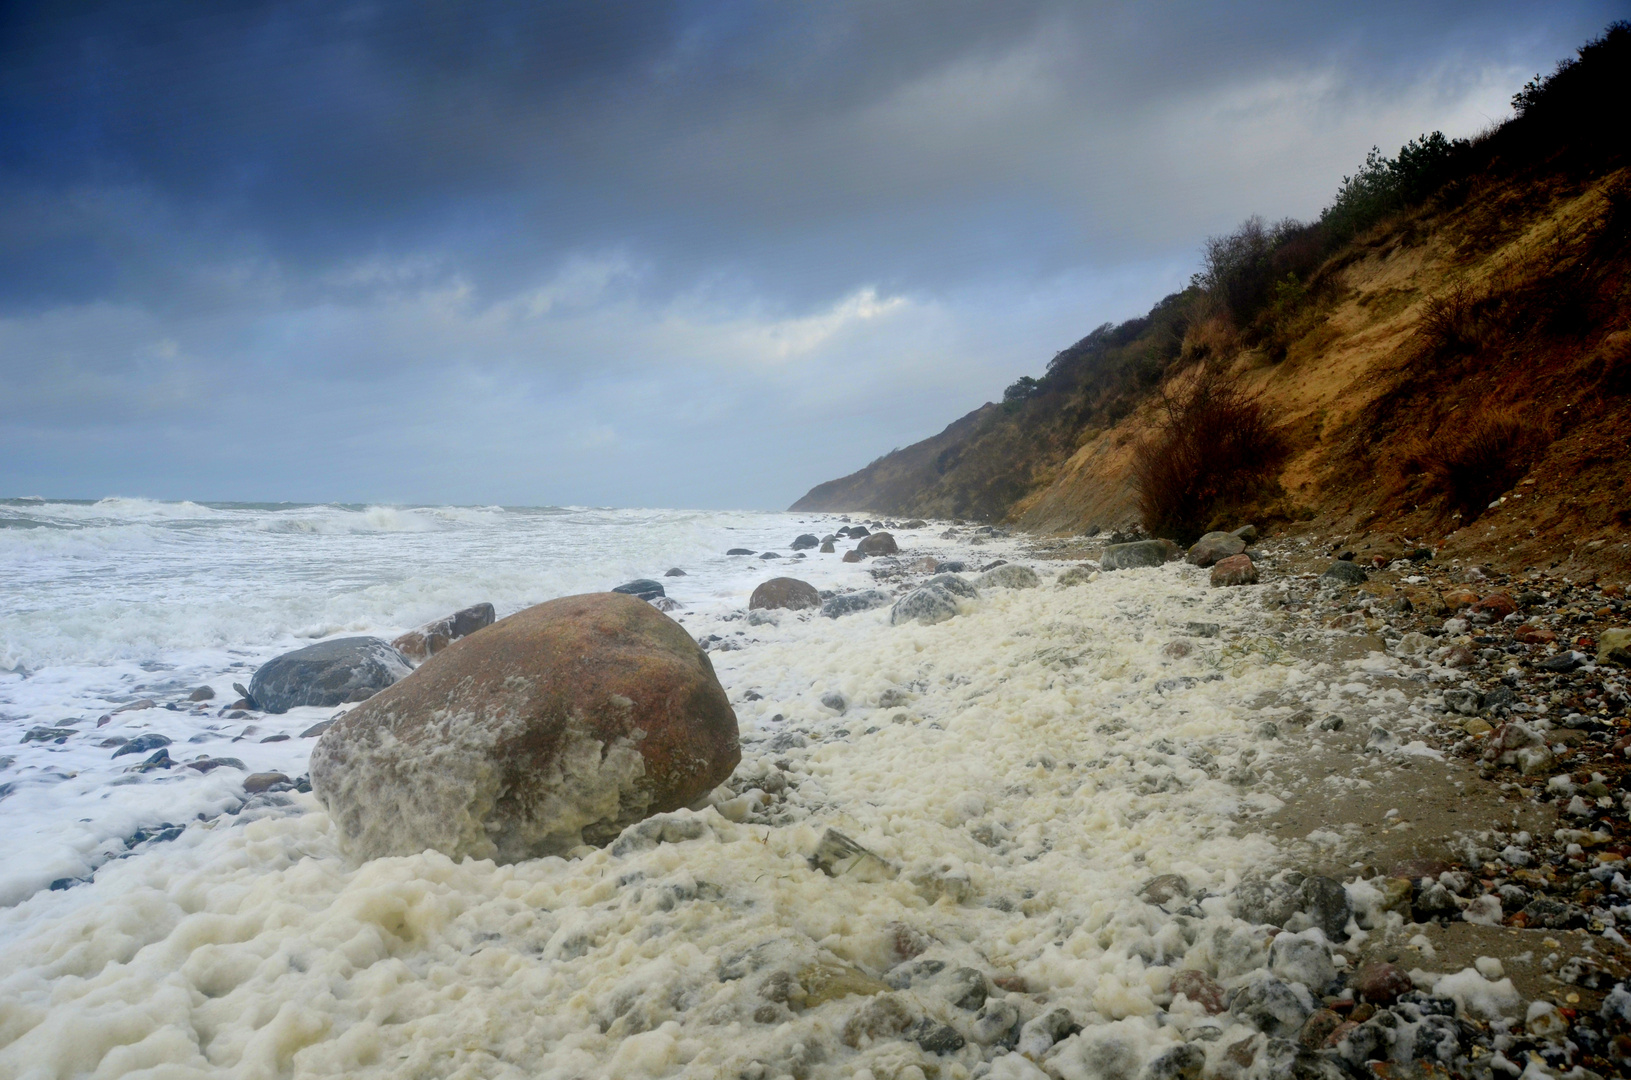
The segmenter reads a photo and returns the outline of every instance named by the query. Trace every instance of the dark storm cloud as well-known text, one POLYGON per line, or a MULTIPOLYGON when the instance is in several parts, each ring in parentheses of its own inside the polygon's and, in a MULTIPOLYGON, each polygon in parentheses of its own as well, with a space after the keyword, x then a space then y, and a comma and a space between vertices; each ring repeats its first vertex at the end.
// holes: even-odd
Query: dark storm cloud
MULTIPOLYGON (((659 412, 678 403, 726 428, 753 411, 719 412, 733 396, 825 401, 821 424, 777 433, 817 479, 938 426, 1106 317, 1133 315, 1183 279, 1199 240, 1250 213, 1310 215, 1373 141, 1388 147, 1434 125, 1470 130, 1498 118, 1514 85, 1566 54, 1618 13, 1617 4, 1090 4, 1033 2, 675 3, 9 4, 0 20, 0 380, 0 421, 32 432, 26 451, 55 471, 18 474, 97 483, 184 473, 93 446, 166 410, 251 407, 283 393, 323 424, 378 424, 453 409, 566 408, 602 463, 637 445, 656 461, 713 436, 659 412), (915 389, 911 409, 881 418, 869 394, 915 389), (798 364, 822 364, 825 383, 806 384, 798 364), (830 445, 835 423, 865 451, 830 445), (98 434, 50 452, 69 429, 98 434), (625 413, 647 409, 637 440, 625 413)), ((584 501, 663 499, 664 481, 627 487, 620 464, 582 475, 625 486, 584 501)), ((236 470, 287 489, 310 463, 292 448, 279 461, 236 470)), ((420 483, 455 498, 460 465, 452 458, 420 483)), ((511 439, 518 453, 552 437, 517 415, 511 439)), ((384 490, 357 464, 344 494, 384 490)), ((667 499, 734 501, 722 488, 667 499)), ((536 473, 494 493, 515 502, 536 473)))

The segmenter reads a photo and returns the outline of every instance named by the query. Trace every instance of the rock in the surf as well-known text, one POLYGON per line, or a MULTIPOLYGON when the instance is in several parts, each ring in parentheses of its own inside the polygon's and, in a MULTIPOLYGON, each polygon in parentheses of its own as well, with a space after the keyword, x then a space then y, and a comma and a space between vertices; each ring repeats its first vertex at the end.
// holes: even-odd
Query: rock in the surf
POLYGON ((1037 588, 1040 583, 1040 578, 1034 570, 1018 564, 1005 563, 981 574, 975 581, 977 588, 1003 588, 1018 589, 1037 588))
POLYGON ((493 623, 496 612, 492 604, 483 602, 466 608, 410 631, 393 640, 391 644, 406 657, 415 662, 421 661, 453 642, 493 623))
POLYGON ((978 591, 974 585, 955 573, 940 573, 928 579, 924 584, 942 587, 955 595, 970 599, 978 598, 978 591))
POLYGON ((820 541, 814 534, 802 534, 795 538, 790 545, 791 550, 796 551, 819 547, 820 541))
POLYGON ((1101 568, 1106 571, 1144 567, 1156 567, 1164 565, 1168 556, 1167 547, 1159 540, 1147 540, 1120 544, 1111 544, 1105 548, 1101 557, 1101 568))
POLYGON ((764 610, 777 609, 800 610, 820 607, 822 603, 820 595, 813 586, 803 581, 788 577, 777 577, 762 583, 752 593, 749 603, 750 610, 764 610))
POLYGON ((649 601, 663 597, 667 594, 661 583, 651 579, 637 579, 612 588, 612 592, 634 596, 640 599, 649 601))
POLYGON ((857 546, 856 550, 867 556, 878 556, 898 554, 899 548, 894 538, 889 532, 876 532, 864 537, 857 546))
POLYGON ((568 851, 582 843, 607 843, 631 823, 691 805, 729 777, 741 759, 736 718, 707 657, 682 627, 633 596, 602 593, 565 597, 526 609, 438 653, 402 682, 339 718, 311 752, 311 780, 352 854, 365 858, 416 853, 431 847, 454 858, 468 856, 510 862, 568 851))
POLYGON ((933 624, 955 617, 959 612, 957 599, 950 591, 939 585, 927 584, 910 592, 895 604, 890 613, 890 621, 893 626, 911 622, 933 624))
POLYGON ((250 698, 262 711, 279 714, 300 706, 331 707, 350 702, 363 701, 400 680, 413 669, 405 657, 387 641, 371 637, 349 637, 322 642, 273 658, 257 670, 248 688, 250 698))

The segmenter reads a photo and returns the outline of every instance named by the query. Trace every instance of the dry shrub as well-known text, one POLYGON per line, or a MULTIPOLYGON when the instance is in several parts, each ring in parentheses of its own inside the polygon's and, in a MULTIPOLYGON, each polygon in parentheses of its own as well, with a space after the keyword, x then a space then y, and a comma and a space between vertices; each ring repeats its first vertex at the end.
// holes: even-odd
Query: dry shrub
POLYGON ((1493 303, 1490 298, 1478 298, 1464 285, 1458 284, 1446 293, 1429 299, 1425 304, 1418 329, 1430 352, 1442 358, 1475 354, 1488 345, 1498 330, 1493 303))
POLYGON ((1133 472, 1142 521, 1149 533, 1191 543, 1220 510, 1242 504, 1276 485, 1274 472, 1287 454, 1287 443, 1258 397, 1248 393, 1221 371, 1206 367, 1181 393, 1160 392, 1158 429, 1134 449, 1133 472))
POLYGON ((1425 475, 1429 492, 1444 496, 1446 512, 1457 512, 1468 522, 1482 514, 1493 500, 1513 486, 1551 439, 1546 429, 1509 410, 1481 406, 1465 413, 1451 416, 1434 434, 1405 459, 1407 470, 1425 475))

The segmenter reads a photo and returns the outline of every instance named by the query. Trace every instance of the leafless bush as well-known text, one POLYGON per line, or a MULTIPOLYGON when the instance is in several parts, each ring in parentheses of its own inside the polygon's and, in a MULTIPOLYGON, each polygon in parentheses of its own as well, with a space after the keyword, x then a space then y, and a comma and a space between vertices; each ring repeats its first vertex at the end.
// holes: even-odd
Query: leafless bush
POLYGON ((1163 391, 1159 400, 1160 417, 1155 431, 1134 449, 1133 473, 1142 520, 1148 532, 1187 542, 1199 536, 1214 513, 1230 504, 1238 504, 1274 485, 1273 472, 1286 456, 1287 443, 1270 419, 1262 401, 1216 369, 1203 369, 1186 389, 1176 394, 1163 391))

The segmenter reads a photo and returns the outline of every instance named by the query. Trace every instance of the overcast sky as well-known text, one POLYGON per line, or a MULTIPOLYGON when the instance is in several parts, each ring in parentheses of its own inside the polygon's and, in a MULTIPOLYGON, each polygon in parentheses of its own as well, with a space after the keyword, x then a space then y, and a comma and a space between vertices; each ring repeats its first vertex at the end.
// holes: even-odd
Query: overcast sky
POLYGON ((1626 12, 1626 3, 1115 4, 1002 2, 716 3, 216 3, 9 4, 0 9, 0 495, 783 508, 810 487, 935 432, 1105 321, 1134 317, 1189 278, 1202 240, 1250 215, 1313 217, 1367 152, 1434 129, 1465 136, 1507 116, 1512 92, 1626 12))

